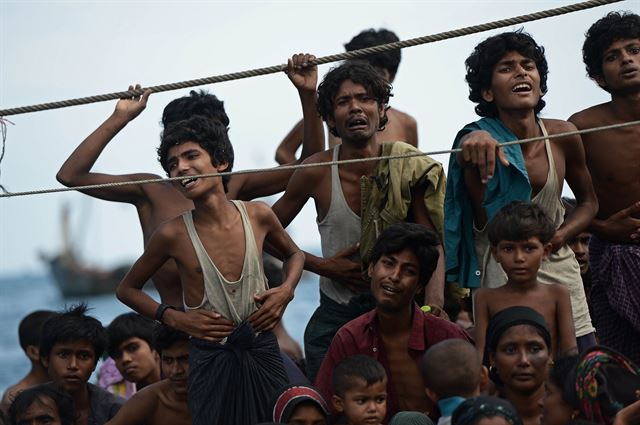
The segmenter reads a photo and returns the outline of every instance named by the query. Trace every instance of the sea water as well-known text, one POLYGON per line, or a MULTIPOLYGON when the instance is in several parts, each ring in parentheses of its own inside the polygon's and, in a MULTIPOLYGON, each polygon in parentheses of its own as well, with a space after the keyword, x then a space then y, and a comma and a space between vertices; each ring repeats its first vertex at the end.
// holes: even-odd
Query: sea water
MULTIPOLYGON (((18 339, 18 325, 22 318, 34 310, 43 309, 58 311, 82 301, 87 302, 91 309, 89 313, 98 319, 106 326, 117 315, 130 311, 128 307, 118 301, 114 295, 105 295, 90 297, 83 299, 64 299, 49 275, 22 275, 24 276, 0 277, 0 392, 4 392, 6 388, 16 382, 28 373, 30 364, 20 346, 18 339)), ((285 326, 293 338, 301 344, 305 326, 319 302, 318 279, 314 274, 305 273, 296 290, 294 299, 286 309, 284 317, 285 326)), ((151 296, 158 300, 157 292, 148 292, 151 296)))

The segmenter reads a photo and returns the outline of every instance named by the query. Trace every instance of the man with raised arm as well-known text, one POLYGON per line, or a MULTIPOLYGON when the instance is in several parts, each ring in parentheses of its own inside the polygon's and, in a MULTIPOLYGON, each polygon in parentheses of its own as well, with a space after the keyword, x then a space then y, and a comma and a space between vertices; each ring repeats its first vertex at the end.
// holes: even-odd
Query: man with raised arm
MULTIPOLYGON (((403 141, 416 147, 418 146, 417 124, 415 119, 410 115, 387 105, 386 114, 388 118, 388 122, 380 132, 379 137, 381 141, 403 141)), ((380 73, 390 85, 394 82, 401 59, 401 49, 396 49, 388 51, 369 55, 359 60, 369 63, 380 73)), ((389 30, 382 28, 378 30, 370 29, 361 32, 344 45, 346 52, 398 41, 400 40, 395 33, 389 30)), ((283 164, 295 161, 295 153, 302 143, 304 128, 303 123, 301 119, 283 140, 277 148, 275 158, 278 163, 283 164)), ((333 147, 340 142, 340 138, 330 133, 328 135, 329 147, 333 147)), ((304 149, 301 155, 304 157, 304 149)))
POLYGON ((447 280, 460 282, 464 287, 499 287, 507 282, 506 274, 491 255, 486 225, 501 208, 515 200, 536 202, 551 218, 557 229, 551 241, 553 253, 538 270, 538 280, 543 283, 558 283, 568 287, 579 350, 596 344, 578 264, 567 242, 587 227, 597 210, 597 204, 579 135, 503 147, 500 143, 576 130, 574 125, 564 121, 538 118, 538 114, 544 106, 548 68, 543 49, 526 32, 504 32, 479 43, 466 61, 470 100, 477 103, 475 110, 482 119, 463 128, 455 139, 454 148, 462 148, 462 152, 450 157, 445 208, 445 235, 447 259, 447 280), (578 205, 564 221, 564 210, 560 197, 565 178, 575 194, 578 205))
MULTIPOLYGON (((159 178, 160 176, 149 173, 137 173, 116 175, 94 172, 92 168, 102 152, 113 138, 145 109, 150 92, 146 92, 140 97, 120 100, 111 116, 83 141, 68 158, 58 172, 57 179, 66 186, 74 186, 159 178)), ((86 194, 101 199, 132 204, 137 210, 145 245, 161 223, 193 208, 193 203, 169 182, 141 185, 132 185, 84 190, 86 194)), ((220 123, 227 127, 230 123, 223 104, 216 96, 202 92, 191 91, 190 95, 173 100, 164 109, 162 123, 164 127, 174 122, 198 115, 220 123)), ((227 195, 229 199, 251 199, 283 191, 293 171, 267 173, 235 175, 230 178, 227 195)), ((315 108, 315 91, 317 79, 317 67, 302 67, 302 63, 309 63, 311 56, 295 55, 293 64, 288 73, 289 77, 298 91, 301 101, 304 115, 317 115, 315 108)), ((175 306, 182 306, 182 292, 177 268, 174 260, 169 260, 153 275, 152 280, 164 303, 175 306)), ((322 151, 323 125, 315 119, 308 127, 302 155, 322 151), (315 131, 320 134, 310 137, 315 131)), ((282 327, 278 325, 277 332, 282 349, 294 357, 301 357, 300 349, 282 327)))
MULTIPOLYGON (((373 307, 369 286, 363 279, 359 252, 366 258, 377 233, 389 225, 402 220, 414 221, 440 233, 443 219, 444 174, 441 164, 425 156, 397 160, 372 161, 343 165, 298 169, 292 177, 284 194, 272 208, 284 226, 287 226, 311 197, 314 201, 317 213, 317 222, 321 240, 323 258, 307 254, 305 268, 320 275, 320 305, 310 320, 305 332, 305 349, 308 376, 313 380, 332 338, 341 326, 373 307)), ((338 160, 361 159, 418 151, 413 147, 403 142, 381 142, 378 134, 387 122, 386 106, 392 86, 372 67, 362 62, 348 62, 329 71, 318 88, 318 109, 331 132, 342 139, 342 144, 312 156, 303 163, 308 164, 338 160)), ((441 260, 426 290, 426 302, 432 305, 434 311, 441 312, 444 296, 444 265, 441 260)))
MULTIPOLYGON (((589 259, 592 282, 591 299, 595 324, 600 342, 621 352, 638 364, 640 359, 640 166, 640 125, 585 134, 582 137, 588 167, 593 177, 594 188, 599 201, 600 209, 590 228, 592 234, 589 247, 589 259)), ((612 12, 592 25, 587 33, 583 48, 583 56, 589 76, 603 89, 610 93, 611 100, 576 113, 568 119, 580 129, 590 128, 640 120, 640 18, 637 14, 612 12)))

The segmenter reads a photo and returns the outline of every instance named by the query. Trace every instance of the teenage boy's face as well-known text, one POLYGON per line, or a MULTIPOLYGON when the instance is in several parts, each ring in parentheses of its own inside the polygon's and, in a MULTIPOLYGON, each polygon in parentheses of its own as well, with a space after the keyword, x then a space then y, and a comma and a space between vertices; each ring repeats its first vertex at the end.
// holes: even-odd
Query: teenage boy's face
POLYGON ((580 267, 581 275, 583 275, 587 273, 589 266, 589 244, 591 235, 590 233, 582 232, 572 239, 568 241, 568 245, 573 251, 580 267))
POLYGON ((203 193, 205 193, 217 184, 222 184, 221 177, 194 179, 188 177, 200 174, 223 172, 229 165, 223 162, 218 166, 212 165, 212 159, 208 152, 196 142, 185 142, 169 148, 167 158, 167 166, 170 177, 186 177, 182 180, 174 181, 174 184, 187 198, 192 199, 203 193))
POLYGON ((494 67, 492 75, 491 88, 482 90, 483 99, 488 102, 494 102, 498 110, 534 110, 543 94, 540 87, 540 76, 534 60, 526 57, 517 52, 513 51, 503 56, 494 67))
POLYGON ((382 380, 367 386, 366 381, 358 378, 355 386, 345 392, 344 397, 334 395, 333 402, 337 411, 344 413, 350 425, 376 425, 381 424, 386 415, 386 404, 387 394, 386 389, 387 383, 387 379, 382 380))
POLYGON ((503 240, 498 242, 497 246, 491 248, 496 261, 501 265, 507 275, 510 282, 528 282, 537 280, 537 273, 543 260, 549 256, 551 248, 550 244, 543 245, 537 237, 531 237, 526 240, 518 241, 513 241, 503 240))
POLYGON ((162 351, 161 358, 161 364, 163 375, 171 381, 173 390, 178 394, 186 395, 187 391, 187 382, 189 370, 189 343, 186 341, 181 341, 162 351))
POLYGON ((409 249, 405 249, 397 253, 382 255, 375 264, 370 264, 368 272, 371 279, 371 288, 372 294, 376 301, 377 307, 389 311, 397 311, 405 309, 413 303, 413 298, 420 286, 420 265, 414 252, 409 249))
POLYGON ((333 107, 334 117, 327 120, 327 124, 331 127, 335 127, 337 132, 343 140, 354 142, 360 144, 366 144, 378 130, 380 119, 384 111, 382 106, 367 91, 365 87, 350 80, 344 80, 340 86, 333 100, 333 107))
POLYGON ((47 369, 49 377, 55 384, 59 385, 66 391, 72 394, 84 389, 88 381, 96 366, 97 361, 93 347, 89 341, 83 340, 57 343, 52 346, 49 358, 42 358, 42 362, 47 369))
POLYGON ((116 366, 124 378, 128 381, 136 383, 143 382, 153 376, 158 366, 158 357, 156 352, 150 348, 149 344, 143 339, 136 337, 131 337, 122 342, 118 347, 113 356, 116 366))
POLYGON ((16 425, 61 425, 61 420, 57 406, 51 398, 46 396, 39 396, 24 412, 18 412, 16 416, 16 425))
POLYGON ((599 85, 604 86, 611 92, 617 92, 632 89, 638 90, 640 87, 640 39, 615 40, 603 53, 602 70, 603 76, 595 78, 599 85))

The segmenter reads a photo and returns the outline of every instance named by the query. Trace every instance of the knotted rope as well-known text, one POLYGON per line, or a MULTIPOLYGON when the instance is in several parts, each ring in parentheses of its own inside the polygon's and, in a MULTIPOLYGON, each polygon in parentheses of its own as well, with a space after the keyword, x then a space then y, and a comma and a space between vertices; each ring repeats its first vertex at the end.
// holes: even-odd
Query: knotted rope
MULTIPOLYGON (((20 196, 35 195, 62 192, 104 188, 138 184, 147 184, 181 180, 188 178, 205 178, 241 174, 253 174, 257 173, 286 171, 298 169, 376 161, 408 158, 429 155, 429 156, 451 153, 457 153, 463 151, 459 147, 454 149, 425 152, 416 152, 408 154, 389 156, 382 156, 352 159, 303 164, 290 165, 268 168, 251 169, 228 172, 183 176, 176 177, 125 181, 81 186, 46 189, 18 192, 0 194, 0 198, 16 197, 20 196)), ((602 131, 611 130, 632 126, 640 125, 640 120, 573 131, 559 133, 547 136, 540 136, 503 143, 499 146, 505 146, 528 143, 548 139, 547 140, 602 131)))
MULTIPOLYGON (((371 54, 436 42, 515 25, 570 13, 619 2, 624 0, 590 0, 583 2, 491 22, 406 40, 366 48, 317 58, 315 64, 324 64, 344 60, 360 58, 371 54)), ((148 89, 155 93, 252 77, 280 72, 286 69, 286 65, 281 64, 273 66, 203 78, 174 83, 164 84, 136 90, 124 91, 86 97, 0 110, 0 117, 99 102, 138 96, 148 89)))

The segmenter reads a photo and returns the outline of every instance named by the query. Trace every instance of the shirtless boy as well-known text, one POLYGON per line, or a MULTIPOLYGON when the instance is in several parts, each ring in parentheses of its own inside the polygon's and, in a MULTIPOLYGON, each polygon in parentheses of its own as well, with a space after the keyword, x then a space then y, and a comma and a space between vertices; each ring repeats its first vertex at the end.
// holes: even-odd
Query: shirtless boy
POLYGON ((191 352, 192 366, 189 378, 189 406, 194 424, 212 423, 221 424, 251 423, 268 418, 268 406, 278 389, 288 383, 275 337, 270 331, 281 318, 287 304, 291 301, 304 264, 304 255, 287 234, 270 208, 262 202, 229 201, 225 194, 229 176, 194 179, 195 175, 231 171, 233 163, 233 151, 225 125, 199 116, 177 122, 164 130, 158 150, 159 161, 170 177, 183 178, 174 183, 184 195, 193 202, 195 208, 163 223, 150 238, 144 252, 115 291, 119 299, 141 314, 165 323, 192 336, 191 352), (170 259, 176 262, 181 279, 186 312, 182 312, 155 301, 142 290, 145 282, 170 259), (283 260, 283 284, 267 290, 262 264, 262 249, 266 242, 283 260), (264 392, 253 391, 254 385, 260 385, 264 392), (238 404, 254 407, 250 409, 238 408, 238 404), (254 362, 253 367, 247 367, 245 361, 254 362))
MULTIPOLYGON (((596 217, 591 224, 592 235, 589 250, 592 285, 591 299, 595 323, 600 342, 621 352, 638 364, 640 360, 640 289, 638 283, 640 272, 640 137, 640 125, 620 129, 597 132, 583 135, 583 142, 588 167, 593 177, 594 185, 600 208, 596 217)), ((589 76, 603 89, 612 95, 610 101, 584 110, 573 115, 569 120, 580 129, 609 125, 640 120, 640 18, 637 14, 612 12, 592 25, 588 31, 583 48, 583 56, 589 76)))
MULTIPOLYGON (((373 307, 368 284, 362 280, 361 265, 355 256, 361 236, 361 180, 373 176, 379 164, 399 167, 399 161, 370 161, 348 165, 297 169, 282 196, 272 208, 285 228, 311 197, 314 201, 317 213, 317 222, 321 238, 323 258, 307 254, 305 268, 321 276, 320 305, 310 320, 305 332, 305 349, 308 376, 313 380, 332 338, 341 326, 373 307)), ((311 163, 375 157, 380 155, 384 146, 378 134, 387 122, 385 107, 390 95, 391 87, 372 66, 361 62, 348 62, 329 71, 318 88, 318 110, 331 130, 341 137, 342 143, 334 148, 311 156, 304 163, 311 163)), ((425 192, 432 187, 433 181, 426 179, 407 191, 411 193, 408 215, 416 222, 434 230, 435 215, 441 220, 442 208, 432 214, 425 205, 425 192)), ((427 288, 426 300, 436 311, 443 306, 444 264, 440 264, 427 288)), ((392 145, 416 149, 401 142, 392 145)), ((418 161, 402 160, 402 164, 414 164, 418 161)), ((436 163, 433 168, 442 171, 440 164, 436 163)))
POLYGON ((544 317, 550 330, 552 341, 550 352, 554 358, 576 353, 576 340, 572 317, 569 293, 565 287, 557 284, 543 284, 538 281, 537 273, 543 261, 546 261, 551 251, 550 241, 555 233, 555 225, 539 206, 532 203, 514 202, 502 208, 493 218, 488 225, 488 234, 492 254, 507 275, 508 279, 506 285, 496 288, 479 288, 475 294, 474 305, 476 337, 476 347, 480 356, 484 355, 486 331, 490 319, 498 312, 513 306, 525 306, 534 309, 544 317))
MULTIPOLYGON (((114 175, 95 172, 92 168, 105 147, 122 129, 145 109, 150 92, 146 92, 143 96, 120 100, 117 104, 114 113, 79 145, 59 170, 56 178, 65 186, 74 186, 159 178, 159 176, 151 173, 136 173, 121 175, 114 175)), ((111 201, 129 203, 137 208, 145 246, 154 231, 165 221, 193 208, 193 203, 171 184, 165 183, 124 186, 85 190, 90 196, 111 201)), ((229 119, 224 109, 223 103, 210 93, 192 91, 190 95, 172 101, 164 109, 162 123, 164 127, 174 122, 198 115, 220 122, 225 126, 229 126, 229 119)), ((235 175, 229 179, 227 198, 247 200, 280 192, 284 190, 293 171, 235 175)), ((317 80, 317 67, 303 67, 312 57, 308 55, 293 55, 287 72, 290 79, 298 90, 304 115, 317 115, 315 108, 315 91, 317 80)), ((179 273, 172 259, 166 263, 153 275, 152 280, 160 295, 162 302, 174 306, 182 305, 182 294, 179 273)), ((309 133, 305 135, 301 159, 323 149, 322 137, 323 133, 322 124, 312 119, 307 127, 309 133)), ((282 349, 294 357, 300 357, 298 345, 279 327, 277 332, 282 349)))
POLYGON ((187 404, 187 380, 189 372, 189 335, 164 325, 158 324, 154 330, 154 342, 161 359, 161 370, 166 379, 150 385, 137 393, 124 405, 118 413, 107 425, 160 425, 164 424, 181 425, 191 425, 191 418, 187 404))
POLYGON ((538 280, 543 283, 561 283, 569 289, 578 345, 585 347, 595 344, 594 336, 578 265, 567 242, 587 227, 597 210, 598 205, 586 166, 580 136, 574 136, 503 147, 499 144, 509 141, 575 130, 573 125, 564 121, 538 118, 538 114, 544 106, 548 68, 543 49, 527 33, 507 32, 489 38, 480 43, 466 61, 470 100, 477 102, 476 112, 485 118, 466 126, 456 137, 454 147, 462 147, 462 152, 450 158, 445 206, 445 239, 447 246, 447 280, 460 282, 464 287, 497 287, 506 284, 507 276, 491 256, 485 225, 500 209, 513 200, 538 203, 553 221, 557 229, 551 240, 552 252, 538 272, 538 280), (560 195, 565 178, 577 198, 577 206, 565 221, 560 195))
MULTIPOLYGON (((415 119, 408 114, 387 106, 388 124, 379 132, 380 141, 403 141, 416 147, 418 146, 417 124, 415 119)), ((401 49, 389 51, 370 55, 358 60, 366 61, 377 70, 389 84, 393 84, 401 59, 401 49)), ((362 31, 344 46, 347 52, 383 44, 399 41, 397 35, 391 31, 383 28, 378 30, 370 29, 362 31)), ((294 127, 277 148, 275 158, 278 163, 283 164, 295 161, 295 155, 303 140, 303 121, 301 120, 294 127)), ((341 142, 339 136, 330 132, 328 137, 330 148, 341 142)))
POLYGON ((0 410, 7 412, 11 403, 18 392, 35 385, 42 384, 49 381, 47 372, 40 361, 39 348, 41 331, 44 324, 48 319, 56 314, 54 311, 39 310, 31 313, 24 317, 19 324, 18 333, 20 345, 31 364, 31 368, 28 374, 15 384, 8 388, 3 395, 0 410))

